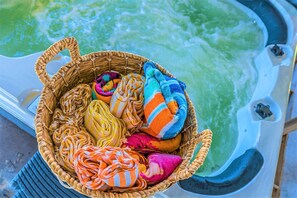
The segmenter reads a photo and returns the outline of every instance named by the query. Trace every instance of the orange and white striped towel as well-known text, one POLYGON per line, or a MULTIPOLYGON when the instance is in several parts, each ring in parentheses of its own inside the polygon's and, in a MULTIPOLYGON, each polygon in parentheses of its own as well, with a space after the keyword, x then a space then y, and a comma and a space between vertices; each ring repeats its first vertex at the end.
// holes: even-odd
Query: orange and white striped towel
POLYGON ((144 76, 134 73, 130 73, 122 78, 122 80, 119 84, 117 88, 112 96, 110 103, 110 111, 117 117, 123 119, 126 124, 127 128, 130 132, 134 132, 138 130, 142 126, 143 122, 142 121, 143 114, 144 93, 143 95, 145 79, 144 76))
POLYGON ((106 103, 100 100, 93 100, 89 105, 85 114, 84 123, 87 129, 93 136, 97 141, 96 145, 100 147, 111 146, 121 146, 122 141, 125 137, 127 130, 124 122, 116 117, 110 112, 109 107, 106 103))
MULTIPOLYGON (((101 148, 93 146, 86 146, 76 151, 74 155, 74 164, 75 170, 80 181, 83 185, 90 189, 95 190, 105 190, 111 188, 109 187, 127 188, 127 189, 132 187, 136 184, 139 177, 139 161, 131 156, 129 153, 130 149, 126 149, 115 147, 108 146, 104 148, 101 148)), ((142 187, 146 187, 146 185, 141 185, 143 184, 143 180, 139 181, 137 185, 142 187)))
POLYGON ((137 177, 139 178, 137 179, 135 185, 131 187, 123 187, 125 188, 118 187, 113 187, 111 191, 122 192, 126 192, 137 191, 142 190, 147 188, 147 181, 141 177, 137 177))

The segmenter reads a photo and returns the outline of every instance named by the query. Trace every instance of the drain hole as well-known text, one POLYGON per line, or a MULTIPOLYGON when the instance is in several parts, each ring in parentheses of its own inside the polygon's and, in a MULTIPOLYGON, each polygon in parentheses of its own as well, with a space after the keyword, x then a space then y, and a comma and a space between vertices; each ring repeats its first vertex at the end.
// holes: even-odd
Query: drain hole
POLYGON ((276 44, 271 48, 271 52, 276 56, 280 56, 284 55, 284 51, 281 49, 283 48, 281 48, 276 44))
POLYGON ((255 111, 260 118, 264 119, 273 115, 273 114, 270 109, 270 106, 268 105, 264 105, 263 103, 259 103, 255 106, 254 107, 255 111))

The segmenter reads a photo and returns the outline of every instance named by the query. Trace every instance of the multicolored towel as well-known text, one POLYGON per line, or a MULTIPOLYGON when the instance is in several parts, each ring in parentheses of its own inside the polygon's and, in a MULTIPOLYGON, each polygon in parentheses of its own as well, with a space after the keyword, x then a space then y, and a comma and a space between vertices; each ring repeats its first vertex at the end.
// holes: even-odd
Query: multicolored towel
POLYGON ((125 135, 126 135, 127 129, 123 120, 117 118, 110 112, 109 107, 106 103, 100 100, 93 100, 89 105, 85 114, 84 121, 85 126, 87 129, 93 136, 97 142, 97 146, 101 147, 110 146, 120 146, 125 135))
POLYGON ((180 156, 176 155, 165 154, 157 153, 153 153, 148 156, 149 163, 149 167, 146 172, 144 172, 140 173, 140 177, 141 177, 146 180, 149 185, 153 185, 158 183, 164 180, 170 175, 171 175, 178 165, 182 162, 182 158, 180 156))
POLYGON ((145 80, 143 76, 138 74, 130 73, 122 78, 122 79, 114 93, 111 99, 110 104, 110 111, 117 117, 123 119, 126 124, 128 130, 133 133, 139 129, 143 124, 142 120, 143 114, 143 104, 144 100, 143 95, 143 91, 145 80))
POLYGON ((179 148, 181 140, 181 134, 179 134, 175 137, 171 139, 165 140, 161 140, 145 133, 135 133, 128 137, 127 140, 122 145, 123 148, 127 147, 140 153, 145 154, 151 153, 154 152, 172 152, 179 148))
MULTIPOLYGON (((127 188, 127 189, 132 188, 136 184, 139 177, 139 161, 131 156, 129 153, 130 149, 124 149, 117 147, 112 147, 108 146, 104 148, 100 148, 92 146, 87 146, 76 151, 74 155, 74 164, 75 170, 80 181, 85 186, 90 189, 97 190, 105 190, 111 188, 109 187, 127 188)), ((143 186, 139 184, 139 183, 143 184, 143 181, 140 181, 136 187, 140 186, 139 190, 146 188, 146 184, 143 186)))
POLYGON ((109 104, 112 96, 118 85, 121 80, 121 74, 117 72, 113 71, 109 71, 111 72, 105 72, 96 77, 96 78, 92 85, 92 98, 95 99, 99 99, 109 104))
POLYGON ((144 108, 144 114, 147 122, 145 126, 143 126, 141 130, 155 137, 163 139, 169 139, 175 137, 182 130, 187 114, 188 105, 184 94, 184 90, 186 86, 184 83, 161 73, 157 68, 154 63, 150 62, 146 62, 143 67, 146 79, 144 90, 144 97, 145 101, 144 108))
POLYGON ((60 99, 60 104, 61 110, 60 108, 56 108, 53 115, 53 119, 49 129, 50 129, 51 133, 51 134, 60 127, 60 125, 64 124, 68 124, 77 126, 81 126, 83 122, 84 114, 88 106, 92 99, 91 97, 92 93, 92 91, 89 85, 87 84, 80 84, 75 87, 64 94, 60 99))

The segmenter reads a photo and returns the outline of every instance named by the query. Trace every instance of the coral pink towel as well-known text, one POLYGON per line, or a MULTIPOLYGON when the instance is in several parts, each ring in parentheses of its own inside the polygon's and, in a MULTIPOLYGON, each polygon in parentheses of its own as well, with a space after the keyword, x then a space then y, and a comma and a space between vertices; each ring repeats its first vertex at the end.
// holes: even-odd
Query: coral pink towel
POLYGON ((180 156, 176 155, 157 153, 153 153, 148 156, 149 163, 149 167, 146 172, 139 173, 141 177, 146 180, 149 185, 153 185, 158 183, 164 180, 170 175, 171 175, 178 165, 182 162, 182 158, 180 156))
POLYGON ((135 133, 128 137, 124 144, 122 144, 122 147, 128 147, 140 153, 145 154, 155 152, 172 152, 179 148, 181 140, 181 134, 180 134, 175 137, 171 139, 166 140, 162 140, 145 133, 135 133))

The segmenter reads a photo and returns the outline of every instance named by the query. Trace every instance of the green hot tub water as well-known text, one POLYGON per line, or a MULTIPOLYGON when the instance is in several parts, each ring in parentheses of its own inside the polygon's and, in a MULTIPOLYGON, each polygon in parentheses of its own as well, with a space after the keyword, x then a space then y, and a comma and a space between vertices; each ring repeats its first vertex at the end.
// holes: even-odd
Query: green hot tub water
POLYGON ((99 1, 95 0, 87 1, 79 0, 57 1, 13 0, 0 3, 0 54, 8 56, 22 56, 47 49, 52 43, 67 36, 75 36, 79 42, 81 54, 104 50, 115 50, 126 51, 142 55, 157 62, 166 68, 174 75, 187 84, 187 91, 195 105, 200 131, 209 127, 214 133, 212 147, 203 166, 196 173, 200 175, 207 175, 219 169, 231 155, 237 143, 238 133, 237 129, 236 112, 251 99, 257 80, 257 72, 253 63, 253 58, 263 47, 264 40, 262 31, 254 21, 228 1, 209 0, 197 1, 137 1, 99 1))

